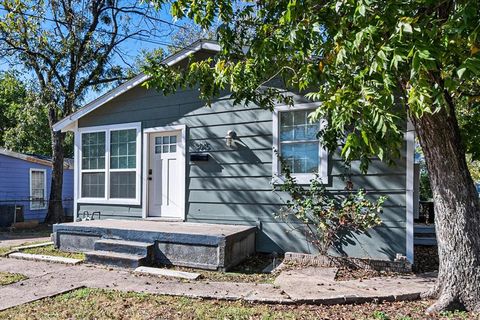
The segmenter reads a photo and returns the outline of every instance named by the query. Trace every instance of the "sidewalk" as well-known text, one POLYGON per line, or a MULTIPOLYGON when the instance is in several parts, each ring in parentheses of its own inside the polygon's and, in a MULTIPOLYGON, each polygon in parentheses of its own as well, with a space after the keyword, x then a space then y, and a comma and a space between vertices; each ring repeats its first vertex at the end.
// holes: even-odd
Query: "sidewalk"
POLYGON ((326 304, 363 302, 375 300, 408 300, 418 298, 421 292, 425 291, 432 286, 435 278, 427 276, 409 276, 389 278, 377 278, 366 280, 334 281, 335 269, 311 268, 282 272, 273 284, 266 284, 196 281, 182 281, 134 274, 127 270, 119 269, 110 269, 103 267, 88 265, 68 266, 50 263, 0 258, 0 272, 22 273, 30 278, 7 286, 0 287, 0 310, 4 310, 15 306, 83 287, 141 292, 155 294, 184 296, 196 298, 237 300, 242 299, 249 302, 290 304, 295 303, 305 303, 326 304))
POLYGON ((39 235, 34 233, 30 234, 12 233, 1 232, 0 235, 0 248, 5 247, 12 247, 19 246, 25 243, 38 242, 46 242, 50 241, 50 237, 44 236, 39 235))

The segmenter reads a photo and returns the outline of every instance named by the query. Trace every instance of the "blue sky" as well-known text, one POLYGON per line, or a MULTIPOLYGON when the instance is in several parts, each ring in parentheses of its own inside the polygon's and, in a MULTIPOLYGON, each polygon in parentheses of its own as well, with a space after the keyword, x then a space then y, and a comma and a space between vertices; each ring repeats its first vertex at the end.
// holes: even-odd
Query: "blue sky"
MULTIPOLYGON (((130 39, 123 43, 120 47, 123 53, 120 58, 117 54, 114 57, 114 63, 127 68, 127 64, 133 64, 140 55, 143 49, 149 51, 159 48, 166 50, 166 44, 170 43, 170 37, 171 33, 175 32, 178 28, 165 23, 158 22, 156 25, 157 30, 148 29, 152 33, 151 35, 139 36, 134 39, 130 39)), ((4 58, 0 57, 0 71, 6 71, 13 68, 19 70, 24 78, 28 79, 28 78, 33 76, 33 74, 22 70, 20 64, 16 66, 8 62, 4 58)), ((176 25, 182 25, 187 21, 174 21, 169 12, 169 7, 164 6, 160 11, 157 17, 161 19, 176 25)), ((107 90, 105 89, 100 92, 89 92, 85 98, 84 103, 89 101, 102 94, 107 90)), ((0 19, 6 13, 0 9, 0 19)), ((132 24, 139 24, 138 21, 132 20, 132 24)), ((50 15, 47 15, 46 18, 54 18, 50 15)))

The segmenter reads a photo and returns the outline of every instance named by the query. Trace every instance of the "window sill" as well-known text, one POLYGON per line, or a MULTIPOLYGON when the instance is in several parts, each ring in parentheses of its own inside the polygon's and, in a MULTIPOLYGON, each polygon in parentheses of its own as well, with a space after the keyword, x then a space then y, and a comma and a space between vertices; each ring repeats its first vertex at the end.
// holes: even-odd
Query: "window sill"
MULTIPOLYGON (((296 175, 292 174, 292 175, 296 180, 297 184, 302 185, 309 185, 311 184, 311 180, 315 178, 315 174, 298 174, 296 175)), ((272 178, 271 183, 273 185, 283 185, 285 182, 285 177, 283 176, 278 176, 276 175, 272 178)), ((328 177, 319 177, 323 185, 329 184, 328 183, 328 177)))
POLYGON ((140 206, 142 202, 138 199, 115 199, 95 198, 79 198, 77 202, 77 203, 82 204, 95 204, 116 205, 131 205, 140 206))
POLYGON ((30 211, 35 211, 46 210, 47 209, 46 205, 45 207, 39 208, 34 208, 30 207, 30 211))

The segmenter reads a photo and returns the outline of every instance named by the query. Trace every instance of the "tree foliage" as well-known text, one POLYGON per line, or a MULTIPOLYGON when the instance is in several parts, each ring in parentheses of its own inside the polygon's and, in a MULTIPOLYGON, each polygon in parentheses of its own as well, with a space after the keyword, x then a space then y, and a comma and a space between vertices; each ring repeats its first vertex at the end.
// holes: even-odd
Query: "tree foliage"
POLYGON ((181 26, 184 28, 177 28, 170 37, 171 46, 170 44, 167 48, 170 55, 186 47, 199 39, 216 40, 217 28, 219 27, 217 23, 207 28, 203 28, 193 23, 186 23, 181 26))
POLYGON ((49 124, 53 166, 49 208, 47 218, 47 222, 58 222, 63 220, 63 208, 61 202, 62 193, 65 134, 53 131, 52 126, 62 118, 69 115, 77 108, 88 93, 128 78, 122 65, 125 61, 125 54, 122 45, 132 38, 145 35, 150 35, 159 29, 157 25, 164 21, 157 17, 158 12, 151 10, 151 4, 132 1, 106 0, 56 0, 52 1, 38 0, 0 0, 0 57, 14 66, 31 75, 39 102, 31 105, 39 106, 39 110, 23 109, 17 110, 19 116, 25 116, 27 124, 33 115, 39 116, 46 112, 49 124))
POLYGON ((275 77, 281 77, 289 87, 310 91, 309 97, 323 102, 322 108, 318 108, 315 117, 328 117, 331 123, 322 137, 331 148, 340 140, 345 141, 342 153, 346 159, 362 159, 365 169, 371 156, 377 156, 386 161, 398 158, 403 137, 402 128, 405 122, 407 110, 414 116, 419 117, 424 113, 433 112, 445 106, 444 89, 451 93, 452 98, 468 105, 468 111, 477 109, 477 100, 470 97, 478 96, 480 89, 476 78, 480 73, 480 52, 478 20, 479 5, 477 1, 453 1, 447 17, 439 17, 435 10, 438 1, 429 0, 417 1, 292 1, 263 1, 245 6, 234 14, 230 1, 174 1, 172 14, 179 18, 187 16, 203 27, 208 28, 218 16, 224 23, 218 31, 223 50, 215 60, 193 62, 185 72, 168 69, 161 65, 150 66, 147 71, 155 77, 151 83, 167 93, 182 87, 199 84, 201 97, 208 100, 217 95, 224 89, 230 90, 237 102, 255 101, 270 109, 275 99, 285 99, 281 94, 281 89, 266 88, 264 84, 275 77), (431 85, 431 77, 440 77, 444 86, 431 85))
POLYGON ((282 87, 302 92, 321 104, 311 118, 328 118, 328 125, 319 135, 330 151, 340 144, 345 161, 359 159, 365 172, 373 156, 391 164, 400 157, 405 131, 415 130, 423 150, 431 180, 436 213, 435 218, 440 260, 439 279, 429 295, 439 297, 429 311, 460 308, 480 311, 480 204, 466 163, 465 152, 469 151, 475 160, 478 156, 476 136, 477 132, 467 128, 476 128, 480 90, 480 4, 478 0, 273 0, 251 1, 235 12, 230 0, 153 0, 159 5, 170 2, 173 16, 180 18, 187 17, 206 29, 219 18, 222 24, 218 31, 221 51, 216 57, 202 61, 192 61, 186 69, 177 69, 154 63, 145 69, 153 76, 150 85, 170 94, 179 88, 198 86, 201 98, 209 101, 223 90, 229 90, 236 103, 254 102, 271 110, 279 100, 292 104, 282 87), (274 87, 271 80, 281 78, 285 86, 274 87), (408 118, 412 122, 413 128, 405 126, 408 118), (459 122, 465 130, 461 134, 459 122))
POLYGON ((12 121, 11 116, 12 110, 13 110, 19 107, 23 104, 27 97, 27 90, 25 85, 18 78, 14 73, 4 72, 0 74, 0 146, 5 146, 5 134, 6 130, 10 128, 14 125, 14 121, 12 121))

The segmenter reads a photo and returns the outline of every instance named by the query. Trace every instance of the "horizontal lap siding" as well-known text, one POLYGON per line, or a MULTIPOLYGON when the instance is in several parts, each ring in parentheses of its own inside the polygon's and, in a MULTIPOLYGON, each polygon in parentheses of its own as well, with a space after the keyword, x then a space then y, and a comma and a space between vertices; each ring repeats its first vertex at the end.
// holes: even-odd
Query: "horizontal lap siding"
MULTIPOLYGON (((49 199, 51 180, 51 167, 3 155, 0 155, 0 205, 5 204, 14 204, 23 206, 24 216, 25 220, 38 220, 43 221, 48 209, 30 210, 30 169, 45 169, 47 182, 47 199, 49 199)), ((63 195, 63 206, 66 208, 73 208, 73 202, 69 199, 73 199, 73 170, 65 170, 64 176, 63 195)))
MULTIPOLYGON (((288 197, 280 191, 273 191, 270 183, 272 175, 272 113, 253 106, 232 106, 229 100, 224 97, 213 103, 211 109, 196 98, 198 91, 188 90, 166 97, 153 91, 142 88, 135 88, 78 121, 80 127, 142 121, 142 128, 182 124, 188 127, 188 150, 193 153, 196 145, 208 143, 210 158, 208 162, 187 163, 187 221, 200 222, 255 225, 261 228, 257 238, 257 249, 261 251, 283 251, 290 250, 313 251, 300 232, 291 232, 286 224, 274 218, 275 213, 288 197), (235 148, 226 148, 225 136, 229 130, 234 130, 238 136, 235 148)), ((354 162, 349 170, 350 178, 356 188, 365 188, 371 200, 383 195, 388 196, 382 216, 383 224, 366 235, 356 235, 343 245, 341 250, 351 255, 393 258, 397 252, 405 255, 405 158, 399 160, 397 166, 389 167, 377 159, 372 160, 368 174, 364 175, 360 172, 358 163, 354 162)), ((329 178, 328 189, 333 196, 339 197, 345 194, 345 168, 337 152, 329 159, 329 178)), ((80 209, 91 210, 101 208, 103 216, 122 218, 141 218, 141 208, 134 206, 114 206, 80 205, 80 209)))

